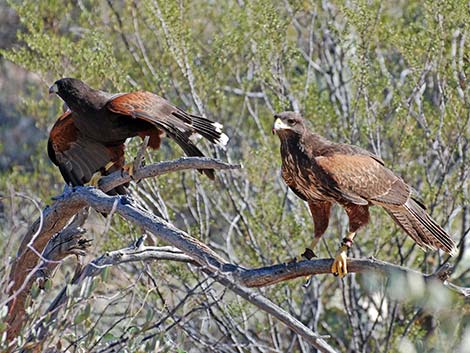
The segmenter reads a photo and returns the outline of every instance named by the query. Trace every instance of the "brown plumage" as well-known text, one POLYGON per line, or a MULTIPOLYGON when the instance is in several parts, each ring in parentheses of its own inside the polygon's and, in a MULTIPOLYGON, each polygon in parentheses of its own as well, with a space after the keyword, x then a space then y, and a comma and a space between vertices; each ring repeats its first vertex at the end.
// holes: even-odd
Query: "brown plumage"
POLYGON ((335 143, 307 130, 303 119, 297 112, 285 112, 275 115, 274 131, 279 137, 281 142, 282 176, 288 186, 298 197, 308 202, 315 228, 315 245, 327 229, 331 205, 338 202, 346 211, 349 218, 349 229, 352 236, 345 241, 348 248, 356 231, 367 224, 369 220, 369 206, 376 205, 383 207, 395 221, 420 247, 434 249, 438 248, 452 255, 456 253, 456 245, 447 232, 427 214, 423 205, 413 197, 411 187, 387 168, 379 157, 357 146, 335 143))
MULTIPOLYGON (((174 140, 188 156, 204 156, 189 138, 198 134, 213 143, 224 147, 229 138, 221 131, 222 125, 199 116, 190 114, 174 106, 158 95, 143 91, 128 93, 112 94, 91 88, 81 81, 73 78, 66 78, 56 81, 49 91, 61 97, 69 109, 58 118, 50 133, 48 144, 48 154, 53 163, 57 165, 66 182, 74 186, 88 183, 94 174, 99 171, 105 175, 124 167, 124 151, 126 139, 136 136, 144 137, 149 136, 149 147, 155 149, 160 147, 161 138, 165 135, 174 140)), ((201 171, 213 180, 215 171, 206 169, 201 171)), ((110 193, 125 193, 125 188, 119 187, 110 193)))

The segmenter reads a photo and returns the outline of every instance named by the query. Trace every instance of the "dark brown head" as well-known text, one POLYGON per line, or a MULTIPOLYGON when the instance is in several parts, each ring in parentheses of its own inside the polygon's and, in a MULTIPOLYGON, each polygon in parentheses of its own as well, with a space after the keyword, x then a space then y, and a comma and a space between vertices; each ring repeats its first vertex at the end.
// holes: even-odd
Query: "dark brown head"
POLYGON ((98 99, 99 97, 93 89, 79 79, 71 78, 63 78, 56 81, 49 89, 49 94, 56 94, 62 99, 71 110, 77 112, 86 112, 90 108, 100 108, 101 105, 98 99))
POLYGON ((300 135, 304 134, 306 129, 303 117, 299 113, 290 111, 285 111, 287 112, 282 112, 274 115, 275 119, 272 132, 278 134, 279 137, 288 136, 293 134, 300 135))
POLYGON ((78 79, 72 78, 63 78, 56 81, 49 89, 49 94, 56 94, 60 97, 65 100, 67 98, 71 96, 75 96, 82 93, 82 92, 90 90, 90 87, 82 81, 78 79))

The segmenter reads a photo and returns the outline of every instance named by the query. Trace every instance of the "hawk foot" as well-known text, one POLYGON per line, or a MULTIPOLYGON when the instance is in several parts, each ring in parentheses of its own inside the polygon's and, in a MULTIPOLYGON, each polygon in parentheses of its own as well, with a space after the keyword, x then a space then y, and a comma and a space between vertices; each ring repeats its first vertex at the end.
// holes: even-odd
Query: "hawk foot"
POLYGON ((88 185, 93 186, 98 188, 100 179, 102 179, 104 173, 108 172, 110 168, 114 165, 114 162, 110 161, 112 162, 108 162, 105 167, 100 169, 100 170, 93 174, 89 182, 88 181, 88 185))
POLYGON ((127 172, 132 180, 134 180, 133 176, 134 172, 134 163, 132 162, 130 163, 128 163, 123 166, 121 172, 121 176, 123 176, 123 172, 127 172))
POLYGON ((341 245, 341 246, 336 254, 333 264, 331 268, 331 272, 336 276, 338 276, 342 279, 348 273, 347 268, 347 252, 350 248, 346 245, 341 245))
POLYGON ((103 177, 101 172, 99 171, 95 173, 94 173, 91 178, 89 182, 88 181, 88 185, 95 187, 98 187, 100 179, 103 177))

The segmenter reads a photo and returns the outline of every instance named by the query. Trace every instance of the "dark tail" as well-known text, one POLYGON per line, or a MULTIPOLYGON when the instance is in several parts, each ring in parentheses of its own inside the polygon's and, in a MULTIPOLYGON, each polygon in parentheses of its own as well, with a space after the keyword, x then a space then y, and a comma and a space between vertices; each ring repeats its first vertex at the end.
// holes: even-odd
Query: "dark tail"
MULTIPOLYGON (((183 150, 187 156, 201 157, 205 157, 203 153, 189 140, 188 136, 175 129, 175 130, 171 131, 167 131, 175 141, 183 150)), ((202 169, 198 171, 208 176, 211 180, 215 180, 215 174, 213 169, 202 169)))
POLYGON ((216 144, 224 148, 229 140, 228 136, 222 131, 223 125, 217 122, 214 122, 201 116, 189 114, 182 110, 178 110, 178 111, 171 113, 176 117, 183 121, 193 129, 193 132, 198 134, 205 138, 212 143, 216 144))
POLYGON ((438 248, 448 253, 452 256, 457 255, 457 248, 455 243, 447 232, 429 216, 421 205, 412 199, 410 198, 404 205, 393 209, 385 209, 390 214, 397 224, 401 226, 415 241, 421 247, 435 250, 438 248))

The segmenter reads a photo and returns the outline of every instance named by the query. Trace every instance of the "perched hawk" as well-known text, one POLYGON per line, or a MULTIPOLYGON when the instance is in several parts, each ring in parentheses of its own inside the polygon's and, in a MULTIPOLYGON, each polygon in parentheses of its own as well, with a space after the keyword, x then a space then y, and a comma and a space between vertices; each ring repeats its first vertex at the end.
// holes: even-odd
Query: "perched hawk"
MULTIPOLYGON (((49 94, 56 94, 67 104, 68 110, 58 118, 50 133, 48 144, 48 154, 53 163, 57 165, 66 182, 74 186, 86 184, 97 171, 105 175, 124 167, 124 151, 126 139, 136 136, 144 137, 149 136, 149 148, 159 149, 161 138, 165 135, 174 140, 188 156, 205 156, 190 140, 191 136, 198 134, 213 143, 222 146, 226 145, 228 138, 222 131, 222 125, 199 116, 190 114, 174 106, 158 95, 143 91, 128 93, 112 94, 93 89, 80 80, 71 78, 64 78, 55 82, 49 89, 49 94)), ((201 171, 210 178, 214 179, 214 170, 206 169, 201 171)), ((125 193, 125 187, 118 187, 110 193, 125 193)))
POLYGON ((457 250, 454 242, 444 229, 427 214, 423 205, 412 196, 412 188, 386 167, 380 158, 361 148, 351 145, 335 143, 307 130, 302 117, 296 112, 285 112, 275 115, 273 130, 281 140, 282 176, 288 186, 298 197, 307 202, 313 219, 315 231, 312 244, 303 255, 309 259, 314 256, 312 249, 326 230, 329 222, 330 210, 333 203, 339 203, 345 210, 349 219, 349 233, 343 240, 332 267, 332 272, 342 277, 347 274, 346 259, 346 252, 351 247, 355 233, 369 222, 369 206, 378 205, 384 208, 394 220, 420 247, 434 249, 438 248, 454 256, 457 250))

